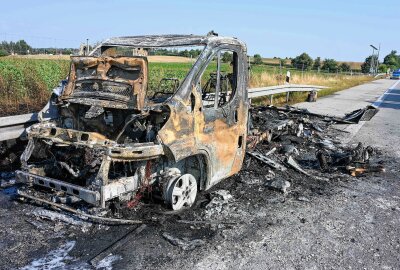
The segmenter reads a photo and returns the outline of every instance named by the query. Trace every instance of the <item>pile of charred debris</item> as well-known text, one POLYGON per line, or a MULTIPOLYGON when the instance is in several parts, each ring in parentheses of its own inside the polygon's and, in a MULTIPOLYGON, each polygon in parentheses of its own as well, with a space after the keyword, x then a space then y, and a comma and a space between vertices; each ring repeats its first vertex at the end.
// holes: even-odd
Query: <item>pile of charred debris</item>
POLYGON ((266 185, 272 188, 286 193, 291 185, 290 180, 296 174, 315 179, 328 179, 333 175, 341 174, 355 176, 361 176, 370 172, 382 172, 386 169, 380 164, 375 164, 372 159, 378 151, 370 146, 365 146, 360 142, 355 147, 343 145, 338 138, 348 132, 338 128, 333 124, 352 124, 370 120, 378 110, 372 106, 352 112, 341 118, 316 114, 303 110, 290 107, 280 108, 270 106, 266 107, 258 107, 251 110, 252 121, 248 138, 247 158, 244 170, 256 171, 249 165, 257 159, 257 166, 264 163, 268 169, 266 176, 266 185))

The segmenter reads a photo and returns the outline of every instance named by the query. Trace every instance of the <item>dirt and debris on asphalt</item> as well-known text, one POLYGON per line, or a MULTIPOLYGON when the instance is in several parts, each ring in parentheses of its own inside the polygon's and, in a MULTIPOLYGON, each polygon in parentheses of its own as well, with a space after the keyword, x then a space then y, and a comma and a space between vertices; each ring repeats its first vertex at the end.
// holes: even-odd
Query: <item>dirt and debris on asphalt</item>
POLYGON ((237 174, 221 182, 210 190, 199 194, 193 209, 177 212, 168 210, 149 194, 133 209, 123 207, 114 212, 113 216, 126 219, 144 220, 147 226, 137 234, 134 230, 141 225, 106 225, 79 219, 68 213, 15 199, 16 189, 12 173, 2 172, 2 183, 0 217, 2 254, 0 260, 1 269, 161 269, 193 268, 200 269, 238 269, 255 268, 248 265, 271 269, 282 268, 341 268, 345 265, 351 268, 378 268, 395 269, 400 267, 400 246, 398 222, 399 218, 399 183, 400 167, 398 161, 376 147, 362 144, 344 145, 340 141, 348 134, 337 129, 335 119, 264 107, 252 108, 252 125, 249 137, 249 149, 242 170, 237 174), (115 247, 115 243, 133 233, 133 237, 123 245, 115 247), (99 257, 95 264, 89 263, 99 257))

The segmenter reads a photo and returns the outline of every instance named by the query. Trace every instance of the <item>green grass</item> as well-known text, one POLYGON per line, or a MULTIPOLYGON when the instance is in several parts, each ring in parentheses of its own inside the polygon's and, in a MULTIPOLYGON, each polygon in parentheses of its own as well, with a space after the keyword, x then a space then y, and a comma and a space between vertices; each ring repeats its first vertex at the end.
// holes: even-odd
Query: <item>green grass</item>
POLYGON ((7 58, 0 58, 0 115, 6 115, 12 113, 24 113, 39 110, 47 100, 52 89, 57 86, 60 80, 66 78, 69 68, 69 61, 60 60, 56 61, 52 60, 42 60, 7 58))
MULTIPOLYGON (((177 78, 181 82, 185 77, 192 67, 192 63, 149 63, 149 90, 154 91, 158 87, 160 79, 165 78, 177 78)), ((210 76, 209 74, 217 70, 217 66, 215 62, 212 62, 207 68, 202 78, 202 83, 204 83, 208 80, 210 76)), ((221 66, 221 71, 226 72, 230 70, 230 65, 224 62, 221 66)))
MULTIPOLYGON (((68 60, 35 59, 2 57, 0 60, 0 116, 31 112, 41 109, 47 101, 52 89, 58 85, 59 81, 67 77, 70 64, 68 60)), ((303 73, 298 70, 291 69, 293 83, 324 85, 330 88, 320 92, 319 96, 330 94, 336 91, 350 87, 371 80, 371 77, 357 76, 347 76, 332 74, 320 74, 315 72, 309 71, 303 73)), ((192 67, 192 63, 149 63, 149 92, 153 92, 157 89, 159 82, 162 78, 178 78, 181 82, 192 67)), ((251 65, 249 87, 257 87, 282 84, 287 69, 282 69, 283 76, 280 77, 281 72, 278 66, 262 65, 251 65)), ((207 68, 202 78, 203 85, 209 78, 209 74, 216 71, 216 63, 212 62, 207 68)), ((303 101, 306 97, 301 94, 293 96, 292 102, 303 101)), ((227 63, 223 63, 221 69, 224 73, 232 67, 227 63)), ((258 103, 265 103, 268 99, 259 99, 258 103)), ((279 97, 275 100, 279 101, 279 97)))

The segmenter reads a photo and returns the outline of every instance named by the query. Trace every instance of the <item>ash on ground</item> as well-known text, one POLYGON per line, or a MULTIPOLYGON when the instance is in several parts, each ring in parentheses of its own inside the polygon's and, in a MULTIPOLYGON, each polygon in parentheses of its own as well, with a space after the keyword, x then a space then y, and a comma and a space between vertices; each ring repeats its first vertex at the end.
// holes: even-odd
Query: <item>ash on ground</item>
MULTIPOLYGON (((170 211, 149 195, 136 208, 130 209, 124 206, 112 215, 120 218, 145 220, 155 222, 134 241, 141 249, 135 248, 135 257, 129 257, 131 248, 121 248, 115 252, 131 259, 117 262, 116 268, 134 264, 139 268, 159 268, 169 263, 172 259, 185 261, 186 252, 192 252, 200 258, 209 247, 217 250, 238 248, 229 243, 241 243, 241 238, 246 237, 248 241, 259 236, 254 230, 261 226, 279 226, 283 219, 269 214, 272 209, 282 207, 288 200, 311 205, 316 197, 334 195, 336 187, 353 180, 382 173, 385 169, 387 159, 379 150, 361 143, 357 145, 343 145, 340 138, 346 137, 347 133, 337 128, 337 119, 286 110, 281 111, 272 107, 260 107, 251 109, 251 121, 247 144, 247 152, 241 172, 222 181, 210 190, 198 194, 196 202, 192 209, 180 212, 170 211), (248 230, 249 225, 254 229, 248 230)), ((2 173, 3 194, 2 201, 4 206, 1 213, 5 218, 2 224, 8 234, 3 243, 4 248, 9 250, 0 261, 1 266, 20 266, 29 265, 33 258, 40 258, 44 253, 55 249, 67 240, 77 242, 70 255, 83 261, 88 261, 127 233, 128 228, 123 226, 92 225, 65 213, 52 213, 36 206, 9 200, 14 191, 13 174, 2 173)), ((305 223, 306 218, 299 221, 305 223)))

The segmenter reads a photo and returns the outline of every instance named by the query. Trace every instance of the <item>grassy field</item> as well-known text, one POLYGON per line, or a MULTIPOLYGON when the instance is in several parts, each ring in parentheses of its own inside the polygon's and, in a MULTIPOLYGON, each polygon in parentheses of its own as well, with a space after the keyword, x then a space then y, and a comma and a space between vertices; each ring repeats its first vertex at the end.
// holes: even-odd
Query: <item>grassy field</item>
MULTIPOLYGON (((345 63, 349 64, 351 69, 354 70, 361 70, 361 66, 362 62, 354 62, 338 61, 338 65, 345 63)), ((279 63, 280 59, 278 58, 263 58, 263 63, 267 65, 279 66, 279 63)), ((291 65, 291 60, 289 59, 284 59, 284 65, 288 66, 291 65)), ((322 60, 323 62, 323 59, 322 60)))
POLYGON ((69 68, 69 61, 65 60, 24 59, 0 58, 0 115, 2 116, 10 114, 31 112, 40 110, 47 101, 52 89, 58 85, 59 81, 63 79, 67 76, 69 68))
MULTIPOLYGON (((38 57, 6 57, 0 58, 0 116, 38 111, 47 101, 52 89, 58 85, 59 81, 66 78, 68 74, 69 64, 68 58, 55 58, 59 56, 52 56, 46 59, 38 57)), ((372 78, 364 76, 350 76, 331 74, 325 74, 313 72, 303 72, 295 70, 291 70, 292 76, 292 83, 322 85, 330 87, 320 92, 319 96, 324 95, 369 81, 372 78)), ((192 61, 187 61, 189 58, 177 57, 171 57, 156 56, 150 57, 149 66, 149 91, 153 92, 157 88, 160 78, 171 77, 177 78, 182 81, 192 66, 192 61)), ((282 84, 284 77, 281 73, 286 74, 286 69, 280 70, 279 67, 264 65, 254 65, 251 67, 249 84, 250 87, 258 87, 282 84)), ((205 76, 203 76, 203 84, 209 77, 209 73, 216 70, 216 64, 213 63, 208 66, 205 76)), ((292 102, 301 101, 305 99, 304 95, 299 94, 293 96, 292 102)), ((221 70, 226 71, 230 69, 229 64, 224 63, 221 70)), ((267 103, 266 99, 260 99, 256 102, 263 103, 267 103)), ((278 96, 275 100, 279 102, 280 98, 278 96)))

